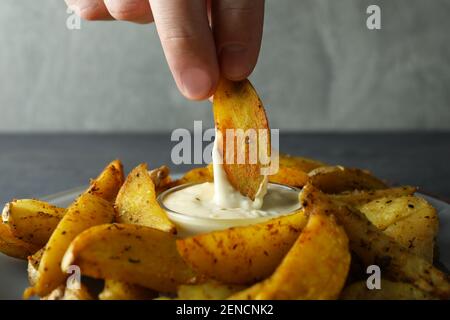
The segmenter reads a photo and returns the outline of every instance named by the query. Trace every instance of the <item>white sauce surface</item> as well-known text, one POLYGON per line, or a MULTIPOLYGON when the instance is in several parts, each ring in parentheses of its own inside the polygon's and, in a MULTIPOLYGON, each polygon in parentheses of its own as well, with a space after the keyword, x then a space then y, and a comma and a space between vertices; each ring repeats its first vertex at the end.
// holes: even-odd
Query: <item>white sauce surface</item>
POLYGON ((207 218, 224 219, 242 219, 268 217, 272 217, 290 213, 300 208, 300 205, 297 191, 274 184, 269 184, 267 188, 267 192, 262 205, 259 209, 249 208, 240 206, 232 207, 223 207, 215 202, 215 190, 214 183, 206 182, 208 183, 196 184, 192 185, 167 195, 163 200, 164 205, 170 210, 190 216, 207 218))

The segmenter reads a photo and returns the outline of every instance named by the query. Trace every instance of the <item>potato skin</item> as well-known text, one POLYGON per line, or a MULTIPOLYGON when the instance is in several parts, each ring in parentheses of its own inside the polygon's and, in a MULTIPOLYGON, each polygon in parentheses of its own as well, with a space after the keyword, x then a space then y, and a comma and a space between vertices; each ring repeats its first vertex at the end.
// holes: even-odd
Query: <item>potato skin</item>
POLYGON ((275 269, 295 241, 306 224, 307 218, 302 210, 293 214, 273 219, 262 223, 203 234, 188 238, 177 240, 177 248, 184 260, 195 270, 202 274, 227 284, 249 284, 269 276, 275 269))
POLYGON ((389 188, 385 189, 373 190, 356 190, 348 191, 336 194, 328 195, 332 200, 336 202, 340 202, 343 204, 359 208, 363 205, 377 199, 386 197, 395 198, 405 196, 413 195, 417 190, 417 188, 412 186, 400 186, 402 187, 389 188))
POLYGON ((57 225, 64 215, 66 209, 57 207, 48 203, 42 201, 31 199, 22 199, 18 200, 14 200, 6 205, 2 214, 3 221, 8 223, 14 236, 27 242, 42 247, 46 244, 57 225))
POLYGON ((339 299, 346 300, 427 300, 434 299, 432 296, 418 289, 411 284, 399 282, 394 282, 387 280, 381 280, 381 290, 369 290, 365 281, 357 282, 350 285, 343 290, 339 299))
POLYGON ((175 225, 168 219, 166 212, 162 209, 157 201, 155 186, 150 175, 146 164, 141 164, 130 172, 125 182, 120 190, 115 203, 115 207, 117 212, 116 218, 116 222, 141 225, 158 229, 167 232, 176 233, 175 225))
POLYGON ((120 160, 114 160, 104 168, 104 169, 97 178, 93 180, 90 186, 86 192, 90 194, 95 195, 106 200, 110 202, 114 202, 118 193, 120 188, 124 182, 124 175, 123 166, 120 160))
POLYGON ((189 282, 194 279, 196 274, 187 266, 179 255, 176 249, 174 236, 169 233, 149 227, 130 224, 105 224, 90 228, 79 235, 73 241, 65 254, 61 266, 64 271, 71 265, 76 265, 80 267, 82 274, 95 278, 116 280, 138 285, 160 292, 176 292, 177 286, 189 282))
POLYGON ((8 224, 0 222, 0 252, 11 257, 19 259, 26 260, 28 256, 39 250, 39 246, 26 242, 14 236, 10 227, 8 224))
POLYGON ((345 283, 349 269, 351 256, 349 250, 348 239, 343 228, 336 224, 334 216, 328 216, 323 212, 314 212, 310 214, 308 223, 294 244, 275 271, 268 279, 230 297, 230 299, 245 300, 293 300, 312 300, 337 299, 345 283))
POLYGON ((354 168, 345 168, 341 166, 331 166, 329 167, 320 167, 313 170, 309 173, 309 178, 308 182, 320 190, 325 193, 332 194, 355 190, 370 190, 383 189, 388 188, 386 184, 377 178, 368 171, 354 168))
POLYGON ((65 252, 74 238, 83 231, 93 226, 112 222, 115 214, 113 206, 110 202, 89 193, 85 193, 80 196, 67 210, 65 215, 56 228, 45 247, 44 253, 40 262, 38 271, 39 275, 34 287, 27 289, 26 296, 36 294, 40 296, 44 296, 48 294, 63 283, 67 275, 61 270, 61 262, 65 252))

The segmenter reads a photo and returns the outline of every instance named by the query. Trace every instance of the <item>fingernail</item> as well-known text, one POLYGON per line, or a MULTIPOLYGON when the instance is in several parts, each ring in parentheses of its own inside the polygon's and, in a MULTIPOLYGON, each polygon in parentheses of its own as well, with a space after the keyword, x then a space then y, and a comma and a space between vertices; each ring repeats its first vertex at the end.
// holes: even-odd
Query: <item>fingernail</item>
POLYGON ((181 73, 181 79, 182 89, 183 93, 187 98, 196 100, 206 98, 210 92, 212 84, 210 77, 205 71, 199 68, 191 68, 186 70, 181 73))
POLYGON ((247 47, 243 45, 239 44, 231 44, 223 47, 221 51, 221 68, 227 77, 233 80, 239 80, 246 76, 249 71, 249 67, 246 56, 247 52, 247 47))

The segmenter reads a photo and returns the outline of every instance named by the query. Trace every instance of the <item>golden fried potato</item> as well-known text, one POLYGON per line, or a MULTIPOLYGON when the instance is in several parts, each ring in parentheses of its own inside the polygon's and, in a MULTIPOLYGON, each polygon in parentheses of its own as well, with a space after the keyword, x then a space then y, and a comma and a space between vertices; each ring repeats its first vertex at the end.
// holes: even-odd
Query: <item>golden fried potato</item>
POLYGON ((362 206, 360 210, 375 226, 394 239, 411 252, 422 257, 432 264, 433 259, 434 241, 438 231, 439 225, 438 217, 436 211, 425 199, 414 196, 405 196, 396 198, 387 197, 375 200, 362 206))
POLYGON ((189 265, 200 273, 224 283, 233 284, 249 284, 269 276, 276 268, 297 238, 306 223, 307 218, 301 209, 294 214, 280 217, 262 223, 239 227, 197 235, 193 237, 177 240, 178 250, 183 258, 189 265))
POLYGON ((11 257, 25 260, 30 255, 39 250, 39 246, 31 243, 26 242, 14 236, 11 229, 9 225, 4 223, 0 223, 0 252, 11 257))
POLYGON ((99 295, 99 300, 149 300, 153 299, 159 295, 155 291, 142 287, 138 285, 131 284, 121 281, 116 280, 106 279, 103 291, 99 295))
POLYGON ((311 184, 323 192, 332 194, 355 190, 370 190, 383 189, 387 188, 387 185, 367 171, 353 168, 345 168, 341 166, 333 166, 331 167, 320 167, 313 170, 309 173, 309 183, 311 184))
POLYGON ((447 275, 435 268, 426 260, 414 254, 409 253, 407 249, 402 246, 389 236, 385 234, 369 221, 364 214, 356 210, 352 210, 347 206, 342 206, 334 202, 328 197, 312 186, 308 184, 303 189, 301 196, 301 201, 304 206, 321 206, 329 212, 334 214, 343 226, 350 240, 350 245, 352 249, 365 265, 378 265, 386 276, 392 280, 410 283, 425 292, 440 298, 445 299, 450 298, 450 283, 447 275))
POLYGON ((218 133, 216 137, 219 147, 219 152, 222 152, 223 160, 223 167, 228 179, 232 186, 242 194, 253 200, 264 178, 260 171, 263 166, 261 162, 261 155, 265 155, 269 158, 271 150, 269 126, 263 105, 256 92, 248 80, 236 81, 236 82, 221 78, 214 95, 213 106, 215 123, 218 133), (254 139, 241 138, 237 137, 238 133, 238 129, 245 133, 250 129, 254 130, 255 135, 254 139), (255 150, 254 155, 258 159, 253 159, 257 163, 251 163, 251 149, 255 150), (229 137, 226 130, 234 134, 229 137), (233 150, 227 150, 228 146, 233 146, 233 150), (234 141, 228 141, 230 137, 234 141), (261 134, 262 130, 265 134, 261 134))
POLYGON ((213 182, 213 174, 210 169, 209 167, 201 167, 199 168, 195 168, 191 170, 184 174, 184 175, 179 181, 178 179, 177 185, 188 183, 196 183, 213 182))
POLYGON ((116 200, 115 206, 117 211, 116 221, 120 223, 136 224, 154 228, 167 232, 176 233, 175 225, 168 219, 166 212, 162 209, 157 201, 155 187, 154 183, 148 170, 146 164, 140 164, 129 174, 125 182, 120 190, 116 200))
POLYGON ((230 299, 259 300, 275 299, 279 300, 294 299, 302 300, 337 299, 345 283, 349 269, 351 256, 349 251, 348 240, 343 228, 337 225, 333 216, 328 216, 318 208, 311 209, 306 206, 307 213, 310 213, 309 221, 294 244, 275 271, 272 276, 248 289, 231 296, 230 299))
POLYGON ((3 222, 9 225, 14 236, 27 242, 41 247, 45 245, 59 222, 62 218, 65 212, 65 208, 59 208, 48 203, 42 201, 30 199, 23 199, 19 200, 14 200, 5 205, 2 214, 3 222))
POLYGON ((67 275, 61 269, 61 262, 65 252, 69 245, 76 236, 83 231, 93 226, 106 223, 111 223, 114 218, 114 209, 111 203, 97 196, 87 193, 80 196, 67 210, 65 215, 56 228, 45 247, 45 249, 39 265, 38 274, 38 278, 34 286, 26 290, 25 297, 36 294, 40 296, 44 296, 48 294, 63 283, 67 275))
POLYGON ((42 248, 36 252, 32 255, 28 256, 27 260, 28 260, 27 268, 28 278, 29 282, 31 286, 35 285, 39 276, 39 265, 43 254, 45 250, 42 248))
POLYGON ((417 188, 410 186, 403 186, 399 187, 385 189, 373 190, 359 190, 347 191, 342 193, 329 195, 333 201, 341 202, 350 206, 359 207, 367 203, 377 199, 386 197, 395 198, 403 196, 413 195, 416 192, 417 188))
POLYGON ((171 179, 170 174, 170 170, 167 166, 163 165, 156 169, 150 170, 149 173, 152 180, 155 186, 155 190, 157 196, 158 195, 172 186, 173 182, 171 179))
POLYGON ((279 153, 279 169, 277 173, 269 176, 269 182, 283 184, 295 187, 301 187, 306 184, 309 178, 308 173, 314 169, 327 165, 323 163, 315 160, 301 157, 297 157, 285 154, 279 153))
POLYGON ((95 195, 108 201, 113 202, 116 198, 118 192, 124 182, 124 177, 123 166, 120 160, 114 160, 105 168, 97 178, 92 181, 90 186, 86 192, 95 195))
POLYGON ((365 281, 357 282, 352 284, 344 289, 341 294, 340 299, 345 300, 425 300, 434 299, 432 296, 418 289, 411 284, 399 282, 394 282, 387 280, 381 280, 381 289, 377 290, 378 289, 369 290, 365 281))
POLYGON ((148 227, 131 224, 107 224, 88 229, 77 237, 71 244, 66 253, 61 265, 64 271, 71 265, 76 265, 80 267, 82 274, 95 278, 117 280, 138 285, 161 292, 176 292, 177 286, 189 282, 196 275, 184 262, 176 250, 175 239, 172 234, 148 227))
POLYGON ((178 299, 183 300, 222 300, 227 298, 233 294, 240 291, 245 288, 242 286, 230 285, 224 284, 213 280, 209 280, 199 284, 183 285, 179 286, 178 291, 178 299))

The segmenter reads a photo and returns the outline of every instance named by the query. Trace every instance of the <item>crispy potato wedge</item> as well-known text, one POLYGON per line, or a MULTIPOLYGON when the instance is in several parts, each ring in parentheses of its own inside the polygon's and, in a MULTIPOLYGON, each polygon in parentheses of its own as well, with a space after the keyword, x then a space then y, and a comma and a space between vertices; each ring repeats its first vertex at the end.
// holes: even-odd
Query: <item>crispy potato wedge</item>
POLYGON ((269 176, 269 182, 283 184, 295 187, 301 187, 306 184, 309 178, 308 173, 314 169, 327 165, 323 163, 315 160, 301 157, 297 157, 286 154, 279 153, 279 169, 277 173, 269 176))
POLYGON ((27 258, 28 262, 27 268, 28 278, 29 282, 31 286, 35 285, 39 276, 39 266, 42 256, 44 252, 44 248, 42 248, 27 258))
POLYGON ((157 196, 158 195, 172 186, 172 181, 170 175, 170 169, 166 166, 164 165, 156 169, 149 171, 150 176, 155 186, 155 190, 157 196))
POLYGON ((193 183, 213 182, 213 175, 209 167, 202 167, 200 168, 195 168, 189 171, 179 180, 178 184, 193 183))
POLYGON ((4 223, 0 223, 0 252, 11 257, 26 260, 28 256, 39 250, 39 246, 31 243, 26 242, 14 236, 11 229, 9 225, 4 223))
POLYGON ((120 160, 115 160, 108 164, 105 168, 96 179, 92 180, 91 185, 86 192, 97 196, 111 202, 114 202, 119 191, 119 190, 124 182, 124 177, 123 166, 120 160))
POLYGON ((298 237, 302 229, 306 224, 307 218, 301 209, 294 214, 280 217, 261 223, 247 226, 239 227, 197 235, 193 237, 177 240, 177 248, 184 260, 195 270, 213 279, 229 284, 250 284, 269 276, 275 269, 298 237))
POLYGON ((366 282, 363 281, 354 283, 344 289, 341 295, 340 299, 345 300, 427 300, 434 299, 432 296, 418 289, 411 284, 399 282, 394 282, 387 280, 381 280, 381 289, 368 290, 366 282))
POLYGON ((149 300, 154 299, 159 294, 152 290, 142 287, 138 285, 131 284, 121 281, 106 279, 105 282, 104 288, 99 295, 99 300, 149 300))
POLYGON ((213 103, 214 117, 216 126, 219 149, 223 157, 223 167, 231 185, 243 195, 248 197, 254 200, 264 177, 261 173, 262 164, 261 163, 262 155, 270 156, 270 135, 268 122, 263 105, 255 90, 247 79, 245 80, 236 82, 221 78, 215 93, 213 103), (242 130, 245 134, 249 129, 255 130, 255 139, 238 138, 237 130, 242 130), (254 155, 258 159, 252 159, 257 163, 251 163, 251 150, 256 150, 254 155), (235 134, 229 137, 226 130, 235 134), (233 150, 226 149, 232 143, 233 150), (265 137, 261 134, 260 129, 265 132, 265 137), (264 143, 257 140, 264 139, 264 143), (234 141, 228 141, 230 137, 234 141))
POLYGON ((22 199, 20 200, 14 200, 6 205, 3 210, 2 215, 3 222, 9 225, 14 236, 34 245, 42 247, 46 244, 57 225, 62 218, 65 212, 65 208, 59 208, 48 203, 42 201, 31 199, 22 199))
POLYGON ((369 171, 352 168, 345 168, 341 166, 333 166, 329 167, 319 167, 313 170, 309 174, 309 182, 314 186, 323 192, 332 194, 355 190, 368 190, 385 189, 387 188, 386 184, 374 176, 369 171))
POLYGON ((97 196, 87 193, 80 196, 67 210, 65 215, 58 225, 47 243, 39 265, 38 274, 38 278, 34 286, 26 290, 25 297, 36 294, 40 296, 44 296, 48 294, 63 283, 67 275, 61 269, 61 262, 65 252, 74 238, 83 231, 93 226, 112 222, 115 216, 113 205, 109 202, 97 196))
POLYGON ((450 285, 448 276, 434 267, 433 265, 424 259, 414 254, 409 253, 407 249, 402 246, 389 236, 385 234, 369 221, 364 214, 356 210, 332 201, 331 199, 308 183, 303 189, 301 196, 301 201, 304 206, 320 206, 329 212, 334 214, 343 226, 350 240, 350 245, 353 250, 366 266, 375 264, 379 266, 385 275, 392 280, 410 283, 417 287, 418 289, 442 299, 448 299, 450 296, 450 285))
POLYGON ((62 285, 53 290, 50 294, 41 298, 41 300, 94 300, 88 289, 84 284, 80 284, 80 288, 72 288, 66 287, 62 285))
POLYGON ((189 282, 196 275, 184 262, 176 250, 175 239, 172 234, 148 227, 131 224, 107 224, 88 229, 78 236, 71 244, 64 257, 61 268, 65 270, 71 265, 79 265, 82 274, 95 278, 106 279, 112 279, 138 285, 161 292, 176 292, 177 286, 189 282))
POLYGON ((209 280, 199 284, 183 285, 179 286, 178 291, 178 299, 183 300, 222 300, 227 298, 233 294, 240 291, 245 288, 242 286, 230 285, 224 284, 213 280, 209 280))
POLYGON ((347 205, 355 207, 359 207, 365 204, 377 199, 386 197, 395 198, 404 196, 413 195, 417 190, 417 188, 410 186, 403 186, 399 187, 385 189, 373 190, 357 190, 349 191, 337 194, 330 195, 333 201, 337 201, 347 205))
POLYGON ((120 190, 116 200, 115 206, 117 211, 116 221, 120 223, 136 224, 154 228, 167 232, 176 233, 175 225, 168 219, 166 212, 162 209, 157 201, 155 187, 154 183, 148 171, 146 164, 140 164, 129 174, 125 182, 120 190))
POLYGON ((310 215, 309 221, 300 235, 272 276, 248 289, 231 296, 230 299, 258 300, 275 299, 280 300, 293 299, 302 300, 337 299, 345 283, 349 269, 351 258, 348 243, 348 239, 342 227, 338 226, 333 216, 328 216, 318 208, 309 209, 305 208, 310 215))
POLYGON ((433 259, 434 242, 439 226, 439 222, 436 209, 429 204, 425 199, 414 196, 405 196, 396 198, 388 197, 375 200, 362 206, 360 210, 375 226, 391 237, 411 252, 422 257, 432 264, 433 259))

